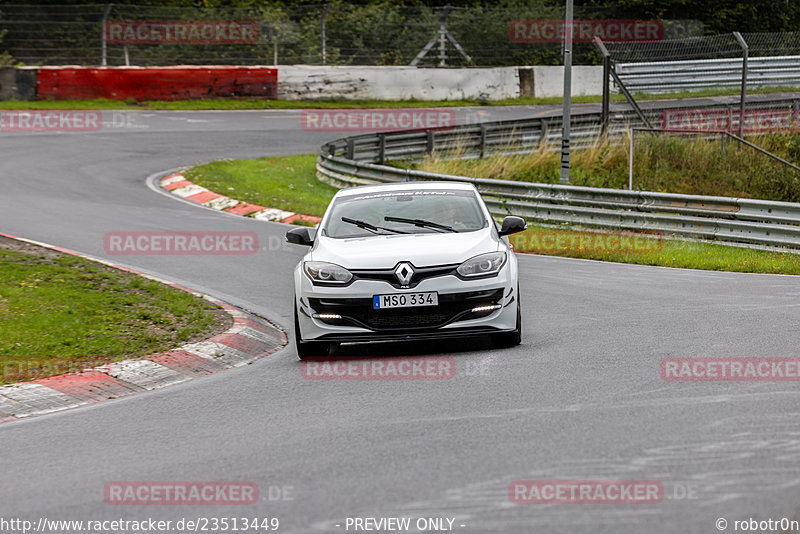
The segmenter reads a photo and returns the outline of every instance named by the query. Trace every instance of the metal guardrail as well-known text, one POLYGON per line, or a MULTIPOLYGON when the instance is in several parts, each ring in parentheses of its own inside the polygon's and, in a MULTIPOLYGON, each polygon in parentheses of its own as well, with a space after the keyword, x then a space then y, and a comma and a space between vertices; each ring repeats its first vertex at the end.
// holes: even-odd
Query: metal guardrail
MULTIPOLYGON (((323 146, 317 162, 318 178, 339 187, 407 181, 457 181, 473 183, 483 196, 492 214, 498 216, 513 214, 532 220, 554 223, 568 223, 594 227, 652 231, 703 239, 712 239, 777 247, 800 248, 800 204, 760 200, 596 188, 467 177, 396 168, 381 164, 390 160, 417 160, 432 152, 463 158, 475 158, 491 153, 503 154, 529 152, 543 141, 554 144, 560 140, 560 117, 546 119, 528 119, 487 123, 444 131, 417 131, 360 135, 334 141, 323 146)), ((600 128, 598 113, 573 116, 573 125, 578 127, 578 145, 592 143, 600 128)), ((609 128, 609 135, 621 134, 634 117, 628 113, 619 115, 625 122, 615 121, 609 128)))
MULTIPOLYGON (((630 92, 655 94, 706 89, 731 88, 739 88, 742 82, 742 58, 737 58, 719 59, 629 63, 620 63, 615 66, 615 71, 630 92)), ((748 57, 747 88, 751 89, 800 85, 800 56, 779 56, 775 57, 748 57)))
MULTIPOLYGON (((365 161, 382 164, 388 161, 408 160, 416 161, 435 151, 441 157, 478 158, 493 154, 515 154, 526 153, 541 146, 554 150, 560 149, 562 120, 560 116, 491 122, 448 129, 411 131, 357 135, 329 142, 322 147, 323 153, 356 161, 365 161)), ((571 126, 571 147, 576 148, 585 148, 594 144, 601 131, 601 113, 581 113, 572 115, 571 126)), ((612 113, 607 136, 611 139, 620 139, 630 127, 644 127, 643 123, 632 110, 612 113)), ((784 98, 766 100, 760 97, 747 101, 747 110, 752 111, 760 109, 782 110, 800 117, 800 99, 784 98)), ((663 127, 665 108, 646 108, 642 111, 651 124, 663 127)), ((738 102, 729 102, 702 106, 704 111, 727 110, 738 115, 738 102)), ((683 108, 700 109, 696 106, 675 103, 669 107, 674 110, 683 108)))
MULTIPOLYGON (((408 160, 415 161, 434 151, 438 154, 466 159, 483 157, 492 154, 505 154, 526 153, 543 145, 553 149, 560 147, 562 120, 558 117, 540 118, 485 123, 448 129, 426 130, 358 135, 330 142, 321 148, 327 155, 344 157, 350 160, 383 163, 387 161, 408 160)), ((572 146, 582 148, 590 146, 600 134, 600 113, 574 114, 572 118, 572 146)), ((617 123, 608 132, 609 136, 622 136, 626 130, 625 124, 635 120, 633 113, 623 113, 618 116, 617 123)))

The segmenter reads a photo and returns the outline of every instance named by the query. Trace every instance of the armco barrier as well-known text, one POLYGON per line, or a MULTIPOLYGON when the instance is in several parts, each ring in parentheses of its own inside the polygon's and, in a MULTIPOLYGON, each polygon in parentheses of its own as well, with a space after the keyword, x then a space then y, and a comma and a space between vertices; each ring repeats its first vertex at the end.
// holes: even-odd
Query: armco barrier
MULTIPOLYGON (((652 94, 726 88, 740 88, 742 78, 742 59, 738 58, 627 63, 616 64, 615 70, 631 93, 648 93, 652 94)), ((800 56, 779 56, 777 57, 753 57, 748 59, 748 73, 747 86, 749 90, 767 87, 792 86, 800 86, 800 56)))
MULTIPOLYGON (((432 152, 463 158, 480 157, 490 152, 501 153, 529 152, 543 142, 551 145, 560 127, 560 117, 546 119, 528 119, 481 124, 444 131, 417 131, 361 135, 337 140, 323 146, 317 161, 317 174, 320 179, 339 187, 407 181, 461 181, 473 183, 482 194, 492 214, 498 216, 513 214, 537 221, 575 224, 595 227, 653 231, 702 239, 711 239, 775 247, 800 248, 800 204, 784 202, 597 188, 466 177, 403 169, 379 164, 389 160, 417 160, 432 152)), ((599 129, 599 114, 587 114, 573 119, 573 127, 578 126, 578 145, 587 143, 591 135, 599 129)), ((613 134, 625 129, 622 125, 612 123, 609 131, 613 134)), ((792 101, 780 100, 772 104, 792 105, 792 101)))
POLYGON ((104 98, 122 100, 133 98, 137 100, 176 100, 215 97, 255 97, 273 99, 277 97, 278 70, 274 68, 258 67, 204 67, 183 66, 179 67, 105 67, 97 68, 75 67, 39 67, 37 99, 83 99, 104 98))
MULTIPOLYGON (((366 161, 380 164, 392 160, 418 160, 431 151, 464 159, 476 158, 491 154, 506 154, 525 153, 537 148, 543 143, 552 149, 560 149, 562 121, 560 116, 545 117, 482 123, 447 129, 362 134, 332 141, 322 147, 322 153, 355 161, 366 161)), ((572 115, 571 126, 571 147, 576 148, 586 147, 594 143, 601 130, 601 113, 577 113, 572 115)), ((685 108, 695 112, 702 110, 717 112, 726 111, 738 113, 738 101, 731 100, 726 103, 722 101, 706 106, 700 106, 673 101, 661 105, 667 107, 648 107, 643 110, 644 114, 652 124, 662 126, 665 111, 678 112, 685 108)), ((749 112, 768 110, 775 112, 782 110, 797 116, 800 100, 778 95, 757 95, 748 99, 747 108, 749 112)), ((620 139, 630 126, 641 127, 642 123, 632 111, 613 111, 607 135, 613 139, 620 139)), ((713 131, 709 131, 709 136, 718 135, 713 131)))

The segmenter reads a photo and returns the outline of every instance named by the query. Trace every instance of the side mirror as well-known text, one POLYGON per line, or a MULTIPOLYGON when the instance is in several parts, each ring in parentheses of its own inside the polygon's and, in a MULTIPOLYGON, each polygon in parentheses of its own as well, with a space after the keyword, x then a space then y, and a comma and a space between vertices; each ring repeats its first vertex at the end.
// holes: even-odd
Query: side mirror
POLYGON ((501 227, 499 234, 501 237, 520 232, 525 230, 527 226, 525 221, 523 218, 515 216, 508 216, 503 219, 501 227))
POLYGON ((314 238, 311 234, 309 227, 298 227, 292 229, 287 232, 285 237, 287 242, 294 244, 308 246, 312 246, 314 242, 314 238))

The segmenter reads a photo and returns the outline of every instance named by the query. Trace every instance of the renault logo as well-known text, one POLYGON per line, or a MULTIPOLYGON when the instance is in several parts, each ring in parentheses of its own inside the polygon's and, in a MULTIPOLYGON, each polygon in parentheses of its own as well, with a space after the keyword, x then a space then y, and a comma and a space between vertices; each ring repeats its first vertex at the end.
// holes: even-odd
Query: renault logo
POLYGON ((407 262, 403 262, 398 264, 394 271, 394 273, 400 285, 404 286, 408 286, 412 279, 415 273, 413 266, 407 262))

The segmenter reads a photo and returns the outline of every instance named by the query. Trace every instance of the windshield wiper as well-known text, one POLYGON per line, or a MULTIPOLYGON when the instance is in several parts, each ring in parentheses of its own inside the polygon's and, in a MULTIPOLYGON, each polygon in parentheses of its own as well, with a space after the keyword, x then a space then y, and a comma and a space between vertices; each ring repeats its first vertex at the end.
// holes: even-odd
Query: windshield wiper
POLYGON ((352 224, 360 228, 365 229, 371 231, 376 234, 381 235, 378 231, 382 230, 399 234, 406 234, 410 233, 390 228, 377 226, 372 224, 365 221, 352 219, 347 217, 341 217, 341 220, 346 223, 352 224))
POLYGON ((420 227, 424 227, 449 232, 458 232, 453 227, 425 220, 389 216, 385 216, 383 220, 390 222, 395 222, 411 224, 420 227))

